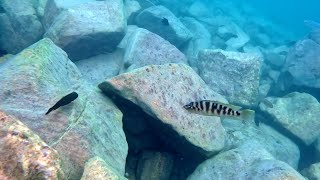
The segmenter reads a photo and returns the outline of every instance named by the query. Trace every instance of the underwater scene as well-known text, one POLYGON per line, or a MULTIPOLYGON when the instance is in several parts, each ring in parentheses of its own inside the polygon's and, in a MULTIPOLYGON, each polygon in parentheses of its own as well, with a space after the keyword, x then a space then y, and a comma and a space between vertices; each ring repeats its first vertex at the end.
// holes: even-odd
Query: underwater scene
POLYGON ((320 0, 314 0, 160 0, 0 0, 0 180, 204 180, 320 180, 320 0))

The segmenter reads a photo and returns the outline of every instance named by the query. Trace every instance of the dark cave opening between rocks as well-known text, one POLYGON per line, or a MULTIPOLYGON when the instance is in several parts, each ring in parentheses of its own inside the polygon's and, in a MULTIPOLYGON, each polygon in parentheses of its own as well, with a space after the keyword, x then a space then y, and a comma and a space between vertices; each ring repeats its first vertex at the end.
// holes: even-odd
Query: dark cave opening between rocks
POLYGON ((195 169, 195 168, 207 158, 202 154, 200 149, 194 147, 183 137, 178 134, 170 125, 162 123, 161 121, 145 113, 140 107, 116 94, 112 92, 108 93, 105 93, 117 106, 123 112, 123 127, 129 148, 126 163, 126 176, 129 180, 134 179, 145 179, 149 176, 158 176, 164 179, 185 180, 195 169), (148 166, 155 166, 151 168, 148 166))

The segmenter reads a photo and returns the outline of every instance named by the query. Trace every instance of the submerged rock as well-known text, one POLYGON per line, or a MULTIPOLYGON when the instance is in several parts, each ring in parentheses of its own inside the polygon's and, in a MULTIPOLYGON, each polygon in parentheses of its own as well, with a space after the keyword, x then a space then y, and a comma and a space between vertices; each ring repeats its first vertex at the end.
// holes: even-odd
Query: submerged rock
POLYGON ((40 19, 37 15, 36 9, 34 9, 33 4, 33 0, 23 0, 25 1, 17 0, 0 0, 0 7, 2 7, 5 13, 0 13, 0 49, 5 50, 11 54, 15 54, 19 52, 25 48, 39 40, 42 36, 44 32, 40 19))
POLYGON ((86 59, 74 62, 83 76, 86 81, 95 86, 99 84, 101 82, 106 78, 110 78, 114 76, 118 75, 123 63, 123 51, 119 49, 112 53, 104 54, 103 54, 86 59))
POLYGON ((289 84, 287 88, 290 88, 290 85, 301 86, 312 88, 320 88, 320 45, 313 41, 309 39, 305 39, 296 43, 294 47, 290 49, 286 59, 285 66, 283 71, 283 75, 286 76, 285 79, 286 83, 289 84))
POLYGON ((126 180, 126 178, 121 174, 120 174, 115 170, 107 163, 102 159, 99 157, 96 157, 92 158, 86 163, 83 175, 81 179, 82 180, 126 180))
POLYGON ((224 146, 225 136, 225 132, 218 117, 200 116, 196 114, 189 114, 182 106, 192 101, 203 99, 217 100, 224 103, 226 101, 218 94, 209 89, 201 79, 190 67, 183 64, 166 64, 164 65, 146 66, 107 80, 99 85, 99 88, 106 93, 114 92, 138 105, 148 114, 155 118, 150 121, 155 133, 157 133, 161 136, 165 136, 165 139, 172 142, 173 146, 179 151, 183 152, 188 151, 195 151, 205 155, 209 156, 221 150, 224 146))
POLYGON ((152 6, 142 11, 136 18, 137 25, 150 31, 157 34, 171 43, 177 47, 179 47, 187 41, 192 38, 192 34, 191 33, 181 22, 172 12, 163 6, 152 6))
POLYGON ((156 152, 146 151, 144 152, 143 152, 139 160, 137 170, 137 179, 144 180, 169 180, 173 166, 174 161, 173 156, 167 153, 160 152, 156 152))
POLYGON ((188 177, 188 180, 199 180, 197 179, 208 180, 214 177, 217 179, 267 179, 279 180, 284 179, 305 180, 301 175, 288 165, 285 163, 274 159, 273 156, 258 144, 254 142, 249 142, 235 149, 231 150, 221 153, 214 157, 206 161, 199 165, 195 171, 188 177))
POLYGON ((68 9, 62 12, 56 19, 51 27, 49 28, 44 36, 50 38, 56 44, 67 52, 70 59, 74 61, 87 58, 108 52, 114 51, 121 40, 125 36, 126 24, 123 1, 121 0, 116 0, 114 1, 97 1, 85 3, 68 9))
POLYGON ((18 117, 25 124, 36 133, 48 144, 54 148, 59 152, 67 178, 79 179, 83 170, 85 162, 91 157, 98 156, 107 162, 120 173, 124 174, 125 162, 128 148, 122 126, 121 118, 122 114, 118 108, 107 98, 88 85, 84 83, 78 70, 74 64, 68 59, 66 54, 49 39, 43 39, 5 62, 0 68, 0 84, 5 84, 5 86, 0 86, 0 109, 11 115, 18 117), (60 99, 71 91, 75 91, 80 95, 75 101, 52 112, 47 117, 44 113, 60 99))
POLYGON ((320 105, 316 98, 306 93, 301 93, 295 92, 287 95, 281 98, 273 98, 271 97, 267 98, 273 105, 273 107, 268 107, 261 103, 259 108, 264 112, 271 116, 271 118, 293 134, 302 140, 305 144, 309 145, 315 141, 320 134, 320 123, 318 119, 320 115, 320 105))
POLYGON ((52 25, 56 17, 63 11, 69 8, 71 8, 81 4, 94 1, 95 0, 67 0, 69 1, 63 0, 47 0, 47 1, 44 12, 43 23, 44 28, 47 29, 52 25))
POLYGON ((263 147, 278 160, 285 162, 297 170, 300 157, 300 152, 299 147, 295 144, 289 139, 278 132, 271 127, 264 124, 260 123, 259 127, 257 128, 253 126, 244 125, 242 122, 229 119, 225 119, 223 122, 223 126, 226 130, 227 134, 226 143, 224 150, 228 150, 239 147, 242 145, 251 141, 256 141, 260 143, 262 147, 263 147))
POLYGON ((181 20, 186 27, 192 32, 193 36, 188 45, 186 48, 185 53, 189 60, 189 62, 193 68, 194 67, 196 66, 196 62, 193 62, 197 59, 198 53, 200 50, 208 48, 211 46, 211 35, 207 28, 205 26, 195 19, 190 17, 183 17, 185 18, 181 18, 181 20))
POLYGON ((61 167, 61 163, 56 150, 55 150, 50 147, 40 139, 40 137, 35 134, 27 127, 17 119, 4 113, 5 112, 0 111, 0 179, 45 179, 47 180, 64 179, 64 174, 61 167))
POLYGON ((257 105, 259 89, 260 71, 260 66, 261 61, 260 57, 254 54, 231 52, 220 50, 216 50, 206 49, 199 52, 198 61, 198 68, 201 69, 200 74, 202 78, 212 89, 220 94, 225 96, 230 103, 233 103, 246 106, 252 106, 257 105))
POLYGON ((174 46, 159 36, 147 30, 140 28, 138 28, 134 30, 134 32, 129 34, 129 38, 127 43, 128 43, 125 51, 124 60, 124 66, 122 72, 128 71, 145 66, 150 65, 158 65, 170 63, 187 63, 186 56, 181 52, 174 46))
POLYGON ((316 163, 311 165, 307 168, 302 170, 302 173, 301 171, 302 175, 303 175, 309 180, 316 180, 320 179, 320 163, 316 163))

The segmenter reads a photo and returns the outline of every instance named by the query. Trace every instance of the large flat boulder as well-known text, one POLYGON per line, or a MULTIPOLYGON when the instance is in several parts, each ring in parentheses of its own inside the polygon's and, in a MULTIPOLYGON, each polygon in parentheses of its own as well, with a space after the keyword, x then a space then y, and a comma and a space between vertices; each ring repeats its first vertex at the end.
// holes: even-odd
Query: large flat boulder
POLYGON ((126 28, 126 21, 123 2, 122 0, 116 0, 114 1, 95 1, 81 4, 67 9, 61 13, 47 31, 44 36, 50 38, 53 42, 66 51, 70 59, 74 61, 84 59, 101 54, 114 51, 121 40, 124 37, 126 28))
POLYGON ((60 154, 64 169, 68 178, 80 179, 86 160, 97 155, 107 162, 121 174, 124 174, 125 162, 128 148, 122 126, 122 114, 118 108, 107 98, 95 89, 84 83, 78 70, 74 64, 67 58, 67 54, 53 43, 50 39, 43 39, 15 56, 5 61, 0 67, 0 83, 4 85, 0 87, 0 108, 9 115, 13 115, 20 119, 26 125, 37 134, 50 146, 56 149, 60 154), (75 101, 52 112, 48 115, 45 115, 46 111, 70 91, 75 91, 80 95, 75 101))
POLYGON ((37 15, 37 11, 34 7, 33 4, 35 0, 27 0, 23 1, 17 0, 0 0, 0 6, 4 10, 4 14, 0 12, 0 49, 4 50, 8 53, 15 54, 39 40, 42 36, 44 32, 41 22, 41 18, 37 15))
POLYGON ((201 69, 200 74, 202 78, 208 85, 212 89, 220 94, 225 96, 229 102, 245 106, 252 106, 257 105, 259 90, 261 58, 255 54, 244 53, 224 51, 222 50, 205 49, 200 51, 198 57, 198 68, 201 69))
POLYGON ((128 34, 129 38, 126 47, 124 57, 124 66, 121 71, 122 72, 128 71, 145 66, 150 65, 158 65, 170 63, 186 63, 187 65, 187 60, 184 54, 177 49, 174 45, 162 38, 160 36, 142 28, 137 28, 133 32, 128 34))
POLYGON ((316 98, 306 93, 302 93, 294 92, 280 98, 274 97, 270 97, 266 98, 273 104, 273 107, 269 107, 262 103, 260 105, 260 109, 267 114, 272 118, 272 120, 276 122, 302 140, 305 144, 309 145, 315 141, 320 134, 319 127, 320 129, 320 123, 318 118, 320 115, 320 105, 316 98))
POLYGON ((157 34, 171 43, 177 47, 179 47, 190 39, 192 38, 192 34, 174 14, 164 6, 152 6, 144 10, 139 14, 137 15, 136 20, 137 25, 150 31, 157 34))
POLYGON ((262 179, 266 180, 268 179, 279 180, 284 179, 305 180, 300 174, 287 164, 281 161, 275 160, 272 155, 263 148, 257 143, 253 141, 245 144, 240 147, 221 153, 216 156, 212 158, 207 160, 198 166, 196 170, 188 177, 188 180, 199 180, 197 179, 207 180, 212 179, 212 177, 219 179, 262 179))
POLYGON ((225 131, 220 122, 219 117, 211 117, 188 113, 183 107, 186 103, 203 99, 217 100, 221 102, 226 102, 224 98, 210 89, 201 79, 189 66, 182 64, 167 64, 163 65, 158 65, 146 66, 117 76, 109 79, 99 85, 99 88, 106 93, 115 93, 132 102, 140 107, 148 114, 155 118, 149 123, 153 125, 154 132, 165 136, 168 141, 175 139, 173 146, 179 151, 185 152, 192 148, 196 152, 204 155, 209 156, 219 151, 224 147, 225 137, 225 131))
POLYGON ((64 174, 61 167, 61 162, 58 155, 57 151, 48 146, 43 140, 33 132, 20 121, 14 117, 6 114, 0 110, 0 179, 4 180, 9 179, 46 179, 50 180, 59 179, 65 179, 64 174))

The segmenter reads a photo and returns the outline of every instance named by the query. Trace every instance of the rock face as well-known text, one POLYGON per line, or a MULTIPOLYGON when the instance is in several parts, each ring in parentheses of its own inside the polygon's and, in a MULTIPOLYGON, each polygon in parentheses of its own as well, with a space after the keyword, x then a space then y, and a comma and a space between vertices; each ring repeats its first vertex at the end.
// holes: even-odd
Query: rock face
POLYGON ((196 73, 190 67, 183 64, 164 64, 166 65, 147 66, 135 70, 115 77, 107 80, 99 85, 99 88, 106 93, 114 92, 131 101, 142 108, 148 114, 155 118, 151 123, 156 132, 161 132, 160 135, 167 136, 166 139, 171 140, 175 138, 180 138, 174 141, 174 145, 182 151, 187 151, 186 145, 205 155, 211 155, 219 151, 223 148, 225 139, 225 132, 218 117, 211 117, 188 113, 182 106, 192 101, 196 101, 202 99, 208 99, 217 100, 221 102, 226 102, 220 95, 210 90, 196 73), (175 82, 174 86, 171 82, 175 82), (184 143, 179 145, 182 141, 184 143))
POLYGON ((285 65, 284 72, 289 72, 287 73, 291 76, 285 81, 289 81, 289 83, 298 86, 304 86, 314 88, 320 88, 320 45, 313 41, 309 39, 298 41, 295 45, 289 52, 286 59, 285 65))
POLYGON ((53 23, 55 19, 62 11, 76 6, 81 4, 94 1, 95 0, 67 0, 69 1, 61 0, 48 0, 45 7, 43 21, 43 25, 45 29, 48 29, 53 23))
POLYGON ((136 18, 136 22, 138 26, 146 29, 161 36, 163 38, 169 41, 169 42, 177 47, 181 47, 180 46, 191 38, 192 38, 192 34, 191 33, 180 21, 172 12, 163 6, 152 6, 142 11, 136 18))
POLYGON ((174 161, 173 156, 167 153, 156 152, 146 151, 141 156, 139 160, 137 171, 137 179, 144 180, 166 180, 170 179, 170 177, 173 166, 174 161))
POLYGON ((320 163, 317 163, 313 164, 309 167, 303 170, 302 171, 301 173, 307 178, 309 179, 307 180, 316 180, 320 179, 320 163))
POLYGON ((86 163, 83 175, 81 179, 82 180, 96 180, 100 179, 113 180, 123 180, 127 179, 123 177, 123 175, 117 173, 117 171, 115 170, 102 159, 98 157, 93 157, 95 158, 92 158, 86 163))
POLYGON ((195 180, 199 179, 206 180, 210 180, 213 176, 217 179, 270 179, 279 180, 284 179, 305 180, 301 175, 288 165, 286 163, 276 160, 263 148, 259 144, 252 142, 250 142, 235 149, 219 154, 211 159, 207 160, 198 166, 196 170, 188 177, 188 180, 195 180))
POLYGON ((273 104, 273 108, 268 107, 261 103, 260 105, 260 109, 272 117, 274 121, 275 121, 295 135, 302 140, 305 144, 309 145, 315 141, 320 134, 318 130, 320 127, 320 122, 317 120, 320 115, 320 110, 319 112, 320 105, 317 100, 312 96, 305 93, 301 93, 295 92, 287 95, 281 98, 266 98, 273 104))
POLYGON ((198 63, 198 68, 201 69, 200 75, 205 82, 215 91, 227 98, 230 103, 233 103, 246 106, 253 106, 257 104, 257 100, 259 91, 260 61, 260 57, 254 54, 231 52, 220 50, 216 50, 206 49, 199 52, 198 63))
POLYGON ((120 173, 124 174, 125 160, 127 153, 127 145, 121 122, 122 114, 112 102, 93 88, 83 82, 75 65, 68 59, 66 54, 49 39, 43 39, 5 62, 0 67, 0 83, 5 85, 0 87, 0 109, 11 115, 18 117, 31 129, 35 132, 48 144, 59 152, 63 163, 63 168, 69 174, 66 174, 67 178, 79 179, 86 161, 91 157, 98 156, 108 162, 113 162, 110 165, 120 173), (75 101, 52 112, 46 116, 45 112, 70 91, 75 91, 80 95, 75 101))
POLYGON ((224 150, 228 150, 239 147, 244 144, 251 141, 255 141, 260 142, 261 146, 265 148, 270 154, 278 160, 285 162, 297 170, 300 157, 300 151, 297 145, 295 144, 289 139, 270 127, 261 123, 258 128, 253 126, 243 125, 242 122, 237 121, 233 120, 225 119, 223 122, 223 126, 226 130, 227 136, 226 144, 224 150))
POLYGON ((85 3, 68 9, 62 12, 56 19, 52 26, 46 32, 45 36, 53 40, 53 42, 66 51, 71 60, 75 61, 76 60, 85 59, 96 55, 114 51, 125 34, 126 22, 123 4, 123 0, 117 0, 113 1, 97 1, 85 3))
POLYGON ((83 76, 86 81, 95 86, 102 82, 105 78, 110 78, 119 74, 120 68, 122 67, 123 63, 123 54, 124 54, 122 50, 116 50, 115 52, 106 54, 103 54, 86 59, 74 62, 83 76))
POLYGON ((200 50, 209 48, 211 45, 211 35, 204 25, 199 22, 195 19, 190 17, 185 17, 181 19, 181 20, 186 27, 192 32, 193 36, 193 37, 188 44, 187 49, 186 47, 185 53, 189 59, 188 60, 192 67, 194 67, 196 66, 196 62, 195 62, 197 59, 198 53, 200 50))
POLYGON ((23 1, 17 0, 2 0, 0 3, 0 7, 2 7, 5 13, 0 13, 0 49, 8 51, 7 53, 15 54, 19 52, 30 45, 34 43, 40 39, 44 32, 42 25, 36 11, 33 7, 33 0, 27 0, 23 1))
POLYGON ((128 71, 148 65, 159 65, 169 63, 187 63, 186 56, 181 52, 174 46, 159 36, 147 30, 141 28, 137 28, 131 35, 126 48, 124 58, 124 66, 121 72, 128 71))
POLYGON ((232 23, 232 27, 235 31, 236 37, 232 37, 228 40, 226 41, 227 49, 232 51, 237 50, 245 45, 250 39, 250 38, 239 26, 234 23, 232 23))
POLYGON ((18 120, 11 116, 6 115, 4 112, 0 111, 0 179, 46 179, 50 180, 59 179, 64 179, 64 175, 61 167, 60 166, 60 160, 56 151, 50 147, 40 139, 40 137, 36 135, 28 128, 18 120))

